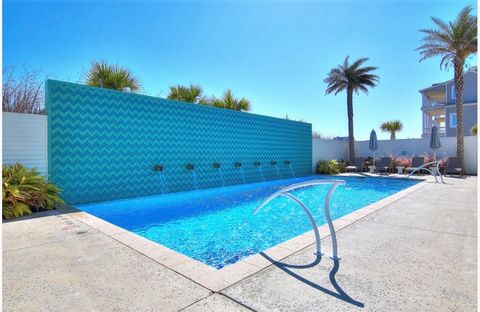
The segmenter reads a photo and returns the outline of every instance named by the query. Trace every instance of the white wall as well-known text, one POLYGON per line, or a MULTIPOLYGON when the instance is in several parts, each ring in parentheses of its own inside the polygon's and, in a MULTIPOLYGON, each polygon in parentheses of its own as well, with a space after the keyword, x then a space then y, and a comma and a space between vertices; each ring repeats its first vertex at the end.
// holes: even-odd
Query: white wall
POLYGON ((13 164, 18 162, 29 168, 35 167, 42 175, 47 175, 47 115, 11 113, 2 112, 3 134, 3 164, 13 164))
MULTIPOLYGON (((47 115, 4 113, 2 118, 3 122, 3 164, 13 164, 18 161, 28 167, 36 167, 43 175, 47 175, 48 164, 47 155, 47 115)), ((411 156, 433 153, 429 146, 429 139, 425 139, 414 139, 380 140, 378 145, 379 149, 376 151, 376 155, 411 156)), ((337 141, 317 139, 312 139, 312 166, 315 171, 315 165, 318 160, 341 159, 348 160, 348 141, 337 141)), ((465 163, 467 174, 477 174, 477 136, 467 136, 465 140, 465 163)), ((442 146, 436 154, 440 157, 456 156, 456 138, 452 137, 440 138, 442 146)), ((372 152, 368 148, 368 141, 357 141, 355 145, 357 156, 366 157, 371 156, 372 152)))
POLYGON ((348 157, 348 141, 342 141, 326 140, 314 138, 312 140, 312 152, 313 170, 315 173, 316 167, 316 162, 319 160, 327 160, 334 159, 338 160, 342 159, 346 160, 348 157))
MULTIPOLYGON (((429 138, 423 139, 412 139, 382 140, 378 141, 378 149, 375 154, 377 156, 407 156, 432 155, 433 151, 429 147, 429 138)), ((312 158, 314 165, 318 160, 337 159, 348 159, 348 142, 342 141, 328 141, 313 139, 312 150, 312 158)), ((467 173, 472 174, 477 174, 477 136, 469 136, 465 138, 465 165, 467 173)), ((446 137, 440 139, 442 146, 437 152, 438 157, 442 157, 456 156, 456 137, 446 137)), ((355 154, 359 157, 365 157, 372 156, 372 152, 368 149, 369 141, 357 141, 355 144, 355 154)))

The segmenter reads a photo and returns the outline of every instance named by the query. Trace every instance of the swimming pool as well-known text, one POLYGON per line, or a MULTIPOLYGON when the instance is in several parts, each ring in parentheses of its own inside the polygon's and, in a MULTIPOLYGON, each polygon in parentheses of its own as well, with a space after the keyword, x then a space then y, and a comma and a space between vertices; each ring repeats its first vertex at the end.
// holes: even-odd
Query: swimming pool
MULTIPOLYGON (((89 204, 77 205, 77 208, 204 263, 218 269, 238 261, 243 258, 267 249, 289 239, 311 230, 311 226, 303 211, 288 198, 277 197, 254 216, 251 212, 269 195, 287 185, 318 179, 331 179, 332 177, 315 175, 307 177, 191 191, 89 204)), ((335 175, 334 179, 346 180, 346 185, 338 187, 332 198, 330 207, 332 219, 336 219, 413 185, 420 181, 409 179, 339 177, 335 175)), ((322 208, 329 185, 320 185, 291 192, 310 208, 318 226, 326 223, 322 208)))

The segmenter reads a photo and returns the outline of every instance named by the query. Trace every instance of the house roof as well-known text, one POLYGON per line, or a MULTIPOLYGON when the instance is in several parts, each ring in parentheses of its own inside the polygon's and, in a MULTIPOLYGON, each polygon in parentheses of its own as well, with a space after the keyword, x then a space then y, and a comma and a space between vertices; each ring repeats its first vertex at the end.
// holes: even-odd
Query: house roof
MULTIPOLYGON (((443 86, 453 81, 453 79, 451 79, 445 82, 435 83, 428 87, 420 90, 418 91, 421 93, 428 90, 433 89, 440 86, 443 86)), ((473 73, 477 74, 477 66, 475 66, 468 68, 463 74, 464 76, 469 73, 473 73)))

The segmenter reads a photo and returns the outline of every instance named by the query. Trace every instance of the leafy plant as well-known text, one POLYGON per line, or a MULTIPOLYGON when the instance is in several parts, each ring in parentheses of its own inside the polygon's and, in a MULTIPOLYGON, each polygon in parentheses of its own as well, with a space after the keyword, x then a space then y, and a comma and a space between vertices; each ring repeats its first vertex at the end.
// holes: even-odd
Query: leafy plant
POLYGON ((475 125, 470 129, 470 133, 474 136, 478 135, 477 134, 477 125, 475 125))
POLYGON ((39 173, 36 169, 29 169, 18 163, 11 166, 2 166, 2 217, 8 219, 33 213, 31 208, 43 209, 48 210, 53 209, 56 203, 65 203, 59 198, 60 189, 52 183, 46 181, 39 173))
POLYGON ((317 162, 316 167, 317 173, 322 174, 336 174, 340 173, 339 163, 335 160, 321 160, 317 162))
POLYGON ((368 88, 373 88, 379 83, 379 77, 372 73, 378 67, 370 66, 361 66, 368 61, 368 58, 361 58, 350 64, 349 61, 349 57, 347 56, 344 61, 343 65, 340 65, 330 71, 324 81, 327 85, 326 94, 334 93, 336 95, 345 90, 347 94, 347 109, 348 121, 349 143, 349 160, 352 164, 355 160, 354 143, 353 114, 353 93, 358 94, 360 90, 368 95, 368 88))
POLYGON ((441 57, 440 67, 446 69, 453 66, 454 70, 454 81, 456 93, 457 133, 457 154, 464 169, 464 135, 463 112, 463 88, 464 84, 463 77, 463 70, 467 58, 477 52, 477 17, 472 14, 473 8, 470 4, 461 10, 454 21, 446 22, 438 18, 432 17, 435 28, 431 29, 425 29, 419 30, 426 35, 422 40, 422 44, 418 49, 422 57, 419 61, 434 57, 441 57))
POLYGON ((390 138, 391 140, 395 140, 396 138, 396 132, 398 132, 402 130, 403 128, 403 124, 398 120, 392 120, 394 121, 390 121, 382 123, 380 127, 383 132, 390 132, 390 138))
POLYGON ((138 92, 141 88, 140 83, 136 77, 128 70, 121 67, 117 65, 113 65, 109 64, 104 61, 95 61, 91 63, 91 67, 89 71, 86 75, 86 83, 87 85, 123 91, 138 92))
POLYGON ((189 86, 184 86, 180 85, 170 86, 170 90, 167 98, 169 99, 182 101, 192 103, 197 103, 205 105, 209 104, 209 100, 203 95, 203 91, 201 87, 197 85, 190 84, 189 86))
POLYGON ((214 98, 210 99, 210 104, 215 107, 223 108, 232 110, 243 111, 248 111, 251 109, 250 105, 250 101, 249 101, 245 98, 236 98, 233 94, 233 93, 229 88, 228 90, 224 92, 223 96, 221 98, 217 98, 213 97, 214 98))
POLYGON ((397 167, 399 166, 404 167, 406 168, 410 166, 411 162, 411 159, 409 158, 400 156, 400 157, 394 159, 394 166, 397 167))

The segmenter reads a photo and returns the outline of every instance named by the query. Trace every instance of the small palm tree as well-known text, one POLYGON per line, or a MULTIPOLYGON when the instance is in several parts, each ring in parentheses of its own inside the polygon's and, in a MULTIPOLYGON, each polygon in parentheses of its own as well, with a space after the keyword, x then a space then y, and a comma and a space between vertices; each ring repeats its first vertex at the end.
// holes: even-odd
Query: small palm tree
POLYGON ((395 140, 396 138, 396 132, 402 131, 403 127, 402 123, 398 120, 392 120, 394 121, 390 121, 382 123, 380 127, 383 132, 390 132, 391 136, 390 137, 391 140, 395 140))
POLYGON ((470 130, 470 132, 473 136, 477 136, 477 125, 474 125, 470 130))
POLYGON ((472 6, 467 6, 460 11, 455 21, 447 23, 437 18, 431 17, 436 27, 435 29, 424 29, 419 30, 427 35, 422 39, 423 43, 418 49, 422 57, 420 61, 433 57, 441 57, 440 67, 445 69, 453 66, 454 70, 454 80, 456 93, 457 131, 457 156, 460 160, 464 169, 464 136, 463 113, 463 69, 467 58, 471 55, 477 52, 477 18, 471 14, 472 10, 472 6))
POLYGON ((140 84, 138 80, 129 70, 122 68, 117 65, 108 64, 104 61, 93 61, 89 71, 86 75, 86 83, 87 85, 123 91, 138 92, 141 88, 140 84))
POLYGON ((339 65, 338 67, 331 69, 324 81, 328 84, 326 91, 326 94, 334 93, 336 95, 342 91, 346 91, 347 95, 348 130, 349 132, 349 154, 350 162, 354 163, 355 159, 354 144, 353 113, 353 93, 358 94, 360 90, 367 94, 368 94, 368 87, 375 87, 378 83, 379 77, 371 73, 378 67, 370 66, 361 67, 364 63, 368 61, 368 58, 361 58, 350 64, 349 61, 349 57, 347 56, 344 61, 343 65, 339 65))
POLYGON ((250 103, 247 99, 243 98, 239 99, 234 97, 233 93, 229 88, 228 90, 224 92, 223 96, 220 98, 215 98, 215 97, 210 100, 211 105, 215 107, 217 107, 234 110, 241 111, 247 111, 251 110, 250 103))
POLYGON ((189 86, 184 86, 180 85, 170 86, 170 90, 167 98, 169 99, 182 101, 191 103, 208 104, 208 99, 203 95, 203 91, 201 87, 197 85, 190 84, 189 86))

